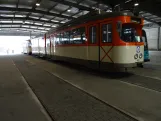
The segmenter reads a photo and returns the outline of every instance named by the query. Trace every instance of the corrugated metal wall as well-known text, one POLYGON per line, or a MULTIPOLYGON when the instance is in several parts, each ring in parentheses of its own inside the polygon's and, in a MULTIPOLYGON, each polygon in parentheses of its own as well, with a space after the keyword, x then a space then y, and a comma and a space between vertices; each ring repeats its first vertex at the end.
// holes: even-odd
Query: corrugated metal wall
POLYGON ((158 36, 159 31, 159 27, 155 28, 151 28, 145 29, 144 27, 144 29, 146 32, 148 41, 149 49, 152 50, 157 50, 161 49, 161 44, 160 40, 161 42, 160 37, 160 33, 158 36), (158 46, 159 43, 160 46, 158 46))

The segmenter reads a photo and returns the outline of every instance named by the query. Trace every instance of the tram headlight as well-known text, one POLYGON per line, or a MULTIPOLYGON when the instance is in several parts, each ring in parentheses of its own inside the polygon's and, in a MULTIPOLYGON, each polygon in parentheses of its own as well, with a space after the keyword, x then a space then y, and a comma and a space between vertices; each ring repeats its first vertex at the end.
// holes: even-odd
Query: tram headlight
POLYGON ((140 52, 139 58, 141 59, 143 56, 142 52, 141 54, 140 52))
POLYGON ((138 59, 138 54, 135 54, 134 57, 134 59, 138 59))

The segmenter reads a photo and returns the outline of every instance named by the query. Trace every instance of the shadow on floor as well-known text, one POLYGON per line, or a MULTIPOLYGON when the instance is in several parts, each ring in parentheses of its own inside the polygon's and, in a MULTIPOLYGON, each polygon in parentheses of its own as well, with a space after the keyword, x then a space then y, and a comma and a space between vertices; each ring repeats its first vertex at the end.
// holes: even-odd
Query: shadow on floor
POLYGON ((58 64, 58 65, 73 69, 77 71, 81 71, 83 73, 89 73, 89 74, 101 77, 112 79, 119 79, 129 77, 133 75, 134 75, 134 74, 127 71, 123 72, 111 72, 99 70, 96 70, 89 68, 86 67, 81 65, 71 63, 62 61, 56 61, 46 58, 41 58, 37 56, 34 56, 34 57, 42 59, 47 61, 51 63, 58 64))

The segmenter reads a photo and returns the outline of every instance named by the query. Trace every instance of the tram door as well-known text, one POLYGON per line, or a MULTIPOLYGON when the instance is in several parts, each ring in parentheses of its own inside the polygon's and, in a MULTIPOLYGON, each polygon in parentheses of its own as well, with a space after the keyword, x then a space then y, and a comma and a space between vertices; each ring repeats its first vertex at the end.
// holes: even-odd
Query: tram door
POLYGON ((113 62, 112 57, 112 52, 111 50, 113 49, 112 38, 112 23, 111 21, 107 21, 107 22, 100 23, 100 36, 99 41, 100 39, 99 47, 100 45, 99 54, 99 59, 100 65, 99 65, 101 69, 107 69, 107 65, 109 68, 111 64, 112 65, 113 62))
POLYGON ((97 24, 93 24, 89 26, 88 27, 88 45, 87 52, 88 64, 91 68, 95 68, 98 69, 99 67, 99 25, 97 24))

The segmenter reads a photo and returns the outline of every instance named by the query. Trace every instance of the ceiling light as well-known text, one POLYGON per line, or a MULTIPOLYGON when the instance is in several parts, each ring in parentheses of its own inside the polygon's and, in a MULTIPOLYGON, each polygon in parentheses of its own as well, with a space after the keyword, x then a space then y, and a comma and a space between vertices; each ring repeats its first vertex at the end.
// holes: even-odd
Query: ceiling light
POLYGON ((134 6, 138 6, 139 4, 137 1, 135 4, 134 2, 134 6))
POLYGON ((40 6, 40 3, 36 3, 36 6, 40 6))
POLYGON ((61 21, 60 23, 67 23, 65 21, 61 21))
POLYGON ((70 8, 69 10, 66 11, 71 12, 70 8))
POLYGON ((18 29, 17 31, 19 31, 18 29))
POLYGON ((0 30, 2 30, 1 28, 0 30))

